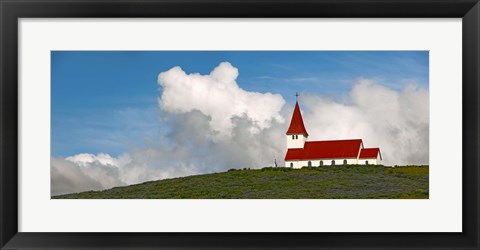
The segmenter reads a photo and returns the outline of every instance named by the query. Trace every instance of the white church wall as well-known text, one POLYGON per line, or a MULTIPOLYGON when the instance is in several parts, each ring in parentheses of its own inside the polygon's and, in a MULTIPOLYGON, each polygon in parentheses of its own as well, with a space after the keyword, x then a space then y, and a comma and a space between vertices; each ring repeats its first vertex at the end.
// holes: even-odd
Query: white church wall
POLYGON ((359 165, 366 165, 367 160, 369 164, 373 164, 371 163, 371 159, 359 159, 358 162, 359 165))
POLYGON ((320 166, 320 161, 323 161, 323 166, 340 165, 344 165, 344 160, 346 160, 348 165, 357 164, 357 159, 353 158, 351 159, 329 159, 315 160, 317 166, 320 166), (334 161, 334 165, 333 163, 334 161))
MULTIPOLYGON (((290 163, 294 164, 293 165, 293 168, 297 169, 308 166, 308 161, 290 161, 287 166, 287 163, 286 166, 288 167, 292 167, 292 165, 290 163)), ((313 162, 312 163, 312 167, 314 167, 313 162)))
POLYGON ((298 169, 303 167, 305 165, 303 164, 308 164, 308 162, 306 163, 302 161, 286 161, 285 164, 286 167, 298 169))
POLYGON ((375 158, 371 158, 367 159, 359 159, 359 164, 362 165, 367 165, 367 161, 368 163, 368 165, 376 165, 380 164, 379 161, 380 163, 379 159, 375 158))
POLYGON ((287 135, 287 148, 303 148, 306 141, 306 137, 303 135, 287 135), (298 139, 292 139, 292 137, 293 137, 297 138, 294 136, 298 136, 298 139))
POLYGON ((366 165, 367 162, 367 160, 369 165, 378 165, 382 164, 382 161, 380 155, 381 154, 377 154, 377 157, 375 158, 361 159, 357 160, 359 161, 359 164, 366 165))
MULTIPOLYGON (((347 162, 346 164, 351 165, 358 164, 358 162, 356 158, 352 158, 348 159, 323 159, 323 164, 324 166, 328 166, 332 165, 333 161, 336 163, 333 165, 344 165, 344 160, 348 161, 347 162)), ((320 161, 321 160, 316 161, 319 163, 320 161)))
POLYGON ((358 159, 356 158, 352 158, 354 159, 347 159, 347 164, 353 165, 356 164, 354 165, 358 164, 358 159))
MULTIPOLYGON (((329 159, 315 160, 311 160, 311 166, 314 167, 319 167, 320 165, 320 161, 323 161, 323 166, 331 166, 333 161, 336 163, 333 165, 344 165, 344 160, 347 160, 347 164, 350 165, 358 164, 358 160, 355 158, 351 158, 349 159, 329 159)), ((300 168, 308 166, 308 161, 285 161, 285 167, 292 167, 297 169, 300 168)))

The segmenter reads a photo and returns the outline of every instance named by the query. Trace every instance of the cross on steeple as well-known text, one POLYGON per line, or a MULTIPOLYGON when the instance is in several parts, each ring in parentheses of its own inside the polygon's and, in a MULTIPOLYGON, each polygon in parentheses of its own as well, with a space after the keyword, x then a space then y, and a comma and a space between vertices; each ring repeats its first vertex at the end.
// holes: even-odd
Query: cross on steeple
POLYGON ((299 95, 297 91, 295 95, 296 97, 296 101, 298 101, 298 97, 299 95))

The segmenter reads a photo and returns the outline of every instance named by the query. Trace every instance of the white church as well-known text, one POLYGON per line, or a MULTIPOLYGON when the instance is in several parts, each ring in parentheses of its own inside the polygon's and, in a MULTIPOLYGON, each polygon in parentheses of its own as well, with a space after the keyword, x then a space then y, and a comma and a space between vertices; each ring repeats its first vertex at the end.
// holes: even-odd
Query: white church
POLYGON ((295 106, 290 125, 286 133, 287 139, 287 152, 285 158, 285 166, 293 168, 301 168, 306 166, 311 167, 318 167, 332 165, 345 165, 350 164, 373 165, 381 164, 382 158, 379 148, 364 148, 362 139, 333 140, 327 141, 307 141, 308 133, 304 125, 300 109, 297 101, 295 106))

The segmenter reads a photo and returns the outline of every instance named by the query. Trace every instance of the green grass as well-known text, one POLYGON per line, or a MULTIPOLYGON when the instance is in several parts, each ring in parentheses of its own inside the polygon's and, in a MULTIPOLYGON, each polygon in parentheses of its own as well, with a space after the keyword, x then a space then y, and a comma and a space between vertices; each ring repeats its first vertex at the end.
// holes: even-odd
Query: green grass
POLYGON ((347 166, 330 166, 298 169, 284 168, 272 168, 236 170, 232 169, 227 172, 200 175, 146 182, 139 184, 121 187, 116 187, 108 190, 83 192, 52 197, 54 199, 429 199, 429 166, 398 166, 394 168, 379 166, 349 165, 347 166))

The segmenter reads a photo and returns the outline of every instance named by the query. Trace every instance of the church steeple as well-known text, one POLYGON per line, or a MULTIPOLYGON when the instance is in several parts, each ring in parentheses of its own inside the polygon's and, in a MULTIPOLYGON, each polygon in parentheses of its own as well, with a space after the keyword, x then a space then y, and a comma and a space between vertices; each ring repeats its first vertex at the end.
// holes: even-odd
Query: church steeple
MULTIPOLYGON (((296 103, 291 120, 290 125, 286 133, 287 141, 287 148, 291 149, 298 148, 304 148, 305 143, 308 136, 308 132, 306 130, 301 113, 298 103, 297 99, 296 103)), ((298 99, 298 92, 296 95, 298 99)))
POLYGON ((306 130, 300 110, 297 100, 294 110, 290 124, 290 125, 286 133, 288 135, 298 134, 301 135, 305 135, 305 137, 308 137, 308 133, 306 130))

